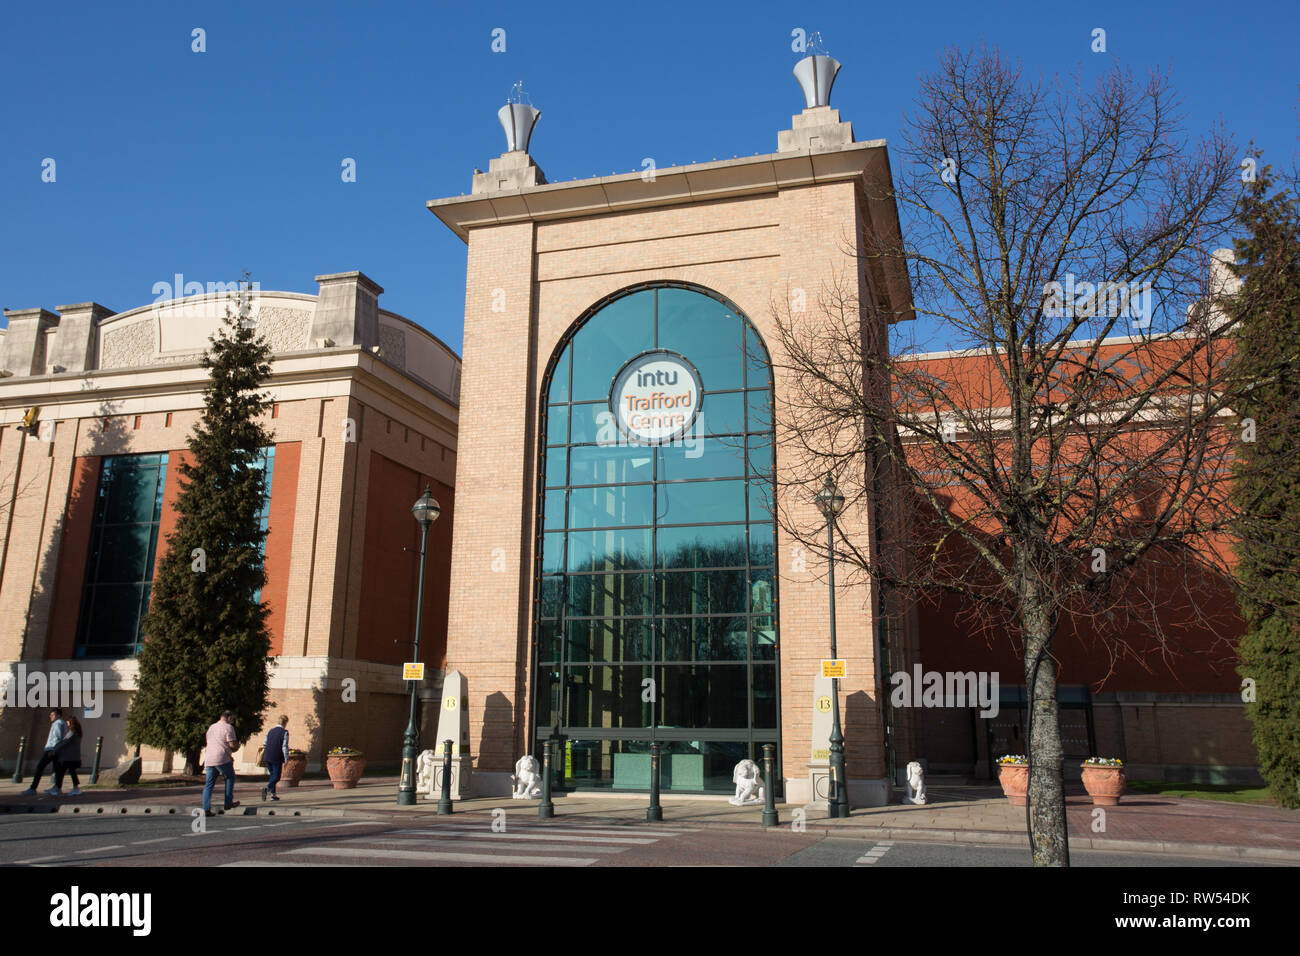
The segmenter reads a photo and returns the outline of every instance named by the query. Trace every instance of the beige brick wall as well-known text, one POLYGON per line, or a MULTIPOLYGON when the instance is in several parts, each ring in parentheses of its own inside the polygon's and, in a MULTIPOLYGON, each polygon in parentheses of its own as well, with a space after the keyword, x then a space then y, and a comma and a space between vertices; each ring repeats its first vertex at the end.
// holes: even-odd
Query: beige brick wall
MULTIPOLYGON (((480 771, 508 771, 524 748, 525 692, 519 683, 529 669, 536 449, 533 437, 543 374, 562 335, 596 300, 635 283, 658 279, 698 283, 732 300, 755 325, 780 367, 771 305, 795 286, 807 289, 810 311, 816 308, 817 292, 835 270, 856 276, 856 262, 844 242, 861 233, 854 184, 845 182, 791 189, 775 194, 542 223, 484 227, 470 231, 458 488, 475 490, 458 498, 448 662, 467 674, 471 706, 471 735, 480 771), (495 548, 506 550, 506 572, 489 571, 495 548), (505 290, 505 312, 491 311, 493 290, 505 290), (484 726, 484 709, 489 698, 495 719, 484 726)), ((809 553, 806 571, 792 571, 792 543, 778 535, 781 658, 782 732, 788 777, 803 777, 810 748, 813 675, 830 650, 824 562, 809 553)), ((882 730, 876 705, 871 588, 841 578, 837 601, 838 650, 848 663, 848 679, 840 683, 851 780, 883 776, 882 730)), ((825 524, 807 496, 789 497, 780 505, 796 520, 817 528, 825 524)), ((862 543, 868 530, 868 515, 854 512, 842 517, 842 528, 862 543)), ((777 467, 780 484, 793 448, 788 436, 778 430, 777 467)), ((777 407, 785 396, 786 382, 776 373, 777 407)))

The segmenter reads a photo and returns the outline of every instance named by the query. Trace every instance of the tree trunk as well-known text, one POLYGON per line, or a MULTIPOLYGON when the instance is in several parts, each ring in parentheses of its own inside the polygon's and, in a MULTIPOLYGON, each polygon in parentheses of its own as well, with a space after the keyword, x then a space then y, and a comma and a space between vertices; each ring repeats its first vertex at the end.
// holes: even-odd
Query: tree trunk
POLYGON ((1068 854, 1062 772, 1062 753, 1056 689, 1056 665, 1050 654, 1054 628, 1049 612, 1040 605, 1031 605, 1024 609, 1026 686, 1030 701, 1029 751, 1027 755, 1030 766, 1028 810, 1034 865, 1063 867, 1068 865, 1068 854))
POLYGON ((185 759, 184 774, 192 776, 198 775, 202 772, 200 766, 200 749, 196 747, 185 751, 185 759))

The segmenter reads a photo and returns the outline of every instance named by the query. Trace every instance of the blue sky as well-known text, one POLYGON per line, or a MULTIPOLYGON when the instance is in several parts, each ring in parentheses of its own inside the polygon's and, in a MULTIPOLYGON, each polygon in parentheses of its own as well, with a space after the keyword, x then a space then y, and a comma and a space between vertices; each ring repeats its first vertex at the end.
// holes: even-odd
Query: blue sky
POLYGON ((1108 53, 1143 77, 1148 67, 1169 67, 1194 133, 1221 119, 1243 146, 1253 140, 1279 166, 1291 166, 1297 150, 1297 6, 1293 0, 1232 5, 1196 2, 1054 4, 1041 2, 488 4, 229 1, 218 3, 10 4, 0 38, 3 149, 0 153, 0 306, 16 309, 96 300, 119 312, 154 300, 153 285, 181 272, 188 281, 226 281, 248 269, 264 288, 315 293, 314 275, 360 268, 387 289, 380 304, 426 326, 458 350, 462 339, 465 247, 425 209, 426 200, 469 192, 471 174, 505 149, 496 113, 519 78, 542 113, 531 150, 551 181, 636 171, 648 155, 659 167, 776 150, 776 135, 803 106, 792 69, 791 30, 821 31, 827 50, 844 63, 831 100, 861 139, 897 140, 901 114, 943 48, 986 42, 1021 60, 1030 72, 1102 71, 1110 62, 1089 50, 1093 27, 1106 29, 1108 53), (350 156, 357 163, 357 182, 342 182, 341 163, 350 156), (490 51, 494 28, 506 30, 506 52, 490 51), (206 30, 206 53, 191 51, 194 28, 206 30), (42 182, 42 161, 55 159, 56 182, 42 182))

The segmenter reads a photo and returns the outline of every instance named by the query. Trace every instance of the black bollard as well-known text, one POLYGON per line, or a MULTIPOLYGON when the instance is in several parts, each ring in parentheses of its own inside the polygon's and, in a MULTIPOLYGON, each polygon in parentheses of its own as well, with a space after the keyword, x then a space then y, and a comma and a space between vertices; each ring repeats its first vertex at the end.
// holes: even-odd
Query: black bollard
POLYGON ((656 741, 651 743, 651 759, 650 804, 646 812, 646 822, 662 822, 663 818, 662 809, 660 805, 660 743, 656 741))
POLYGON ((101 766, 102 751, 104 736, 98 736, 97 739, 92 772, 89 779, 90 784, 97 784, 101 766))
POLYGON ((443 766, 443 775, 440 798, 437 809, 437 815, 448 815, 454 813, 451 798, 451 775, 452 741, 448 738, 444 743, 443 766))
POLYGON ((550 819, 554 817, 554 806, 552 800, 552 740, 548 739, 544 742, 542 798, 539 807, 539 819, 550 819))
POLYGON ((17 784, 22 782, 22 770, 25 753, 26 737, 21 735, 18 748, 17 760, 14 773, 12 778, 12 782, 17 784))
POLYGON ((775 808, 774 793, 774 758, 775 744, 768 743, 762 746, 765 782, 765 805, 762 816, 762 826, 766 827, 779 825, 779 817, 775 808))

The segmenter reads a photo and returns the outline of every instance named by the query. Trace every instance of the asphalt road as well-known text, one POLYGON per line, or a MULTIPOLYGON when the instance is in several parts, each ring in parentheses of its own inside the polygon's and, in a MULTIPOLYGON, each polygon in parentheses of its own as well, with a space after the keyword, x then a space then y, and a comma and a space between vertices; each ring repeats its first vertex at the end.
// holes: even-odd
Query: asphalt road
MULTIPOLYGON (((177 866, 182 867, 255 866, 629 866, 954 867, 961 866, 1028 867, 1029 852, 1011 847, 899 841, 792 831, 788 825, 769 831, 749 827, 583 822, 495 819, 483 813, 446 818, 405 816, 374 820, 226 815, 200 821, 187 816, 98 816, 26 814, 0 817, 0 865, 51 867, 177 866)), ((1075 852, 1071 864, 1081 867, 1256 866, 1226 859, 1103 852, 1075 852)))

